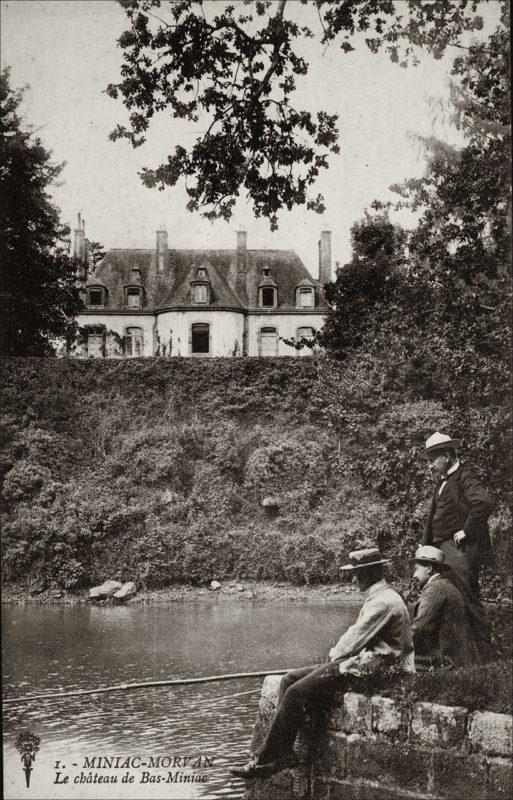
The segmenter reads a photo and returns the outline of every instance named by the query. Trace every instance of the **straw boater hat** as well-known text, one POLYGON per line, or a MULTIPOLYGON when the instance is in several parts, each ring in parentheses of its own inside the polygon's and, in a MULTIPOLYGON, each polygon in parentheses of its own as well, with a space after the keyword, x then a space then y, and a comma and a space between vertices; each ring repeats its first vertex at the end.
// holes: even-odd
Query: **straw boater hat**
POLYGON ((419 564, 433 565, 444 571, 450 569, 449 565, 445 563, 445 553, 437 548, 429 545, 420 545, 417 549, 414 557, 409 560, 419 564))
POLYGON ((383 559, 383 558, 378 548, 369 548, 350 552, 349 557, 351 563, 340 567, 340 571, 351 571, 389 562, 391 559, 383 559))
POLYGON ((426 440, 425 448, 422 452, 422 455, 426 456, 438 450, 457 449, 460 445, 460 440, 454 439, 446 435, 439 432, 436 432, 426 440))

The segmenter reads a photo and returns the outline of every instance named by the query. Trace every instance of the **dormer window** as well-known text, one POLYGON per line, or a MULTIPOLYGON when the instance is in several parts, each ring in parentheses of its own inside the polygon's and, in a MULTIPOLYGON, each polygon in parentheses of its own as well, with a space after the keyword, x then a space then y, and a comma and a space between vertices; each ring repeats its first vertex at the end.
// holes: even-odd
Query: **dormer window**
POLYGON ((87 290, 86 303, 89 307, 94 308, 102 308, 106 306, 106 291, 104 287, 98 286, 93 287, 88 287, 87 290))
POLYGON ((307 287, 303 287, 299 289, 299 308, 310 308, 314 306, 314 292, 312 288, 307 287))
POLYGON ((315 307, 315 286, 309 279, 305 278, 296 287, 295 292, 296 308, 306 309, 315 307))
POLYGON ((264 308, 274 308, 278 305, 277 290, 277 286, 271 275, 271 271, 269 267, 264 267, 262 270, 262 279, 258 287, 258 306, 264 308))
POLYGON ((196 303, 207 304, 207 284, 194 284, 194 302, 196 303))
POLYGON ((207 305, 211 303, 211 285, 207 268, 206 266, 201 266, 196 269, 193 267, 193 278, 190 282, 191 299, 194 304, 207 305))
POLYGON ((142 287, 138 286, 131 286, 129 287, 125 287, 125 305, 129 308, 141 308, 143 304, 143 291, 142 287))
POLYGON ((262 307, 275 307, 275 288, 270 286, 266 286, 261 288, 261 303, 262 307))
POLYGON ((89 295, 89 304, 92 306, 103 306, 102 290, 90 290, 89 295))

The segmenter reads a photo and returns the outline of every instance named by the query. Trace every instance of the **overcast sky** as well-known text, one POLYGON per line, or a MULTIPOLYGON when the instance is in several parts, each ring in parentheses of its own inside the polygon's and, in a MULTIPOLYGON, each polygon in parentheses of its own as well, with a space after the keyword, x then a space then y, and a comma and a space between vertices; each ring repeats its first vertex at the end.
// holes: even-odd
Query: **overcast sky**
MULTIPOLYGON (((330 169, 322 174, 315 189, 325 196, 326 212, 322 216, 302 209, 280 214, 278 231, 271 234, 268 221, 255 219, 250 205, 240 200, 232 220, 211 223, 185 210, 187 198, 182 184, 162 192, 143 188, 138 173, 143 166, 158 166, 181 138, 186 145, 192 143, 200 127, 166 118, 159 119, 145 146, 134 150, 127 141, 110 142, 107 134, 127 117, 123 105, 103 94, 107 83, 117 81, 123 54, 115 41, 127 26, 123 9, 114 0, 2 0, 2 66, 11 65, 11 86, 29 85, 24 104, 25 115, 58 162, 66 162, 60 185, 52 192, 64 220, 74 227, 78 210, 85 216, 87 238, 101 241, 105 247, 154 247, 155 229, 163 222, 168 230, 170 248, 235 247, 236 229, 248 230, 248 247, 293 248, 317 277, 317 243, 321 229, 333 231, 333 261, 347 262, 350 255, 349 230, 374 199, 393 199, 389 185, 423 173, 425 158, 411 134, 452 136, 429 97, 448 97, 448 79, 452 59, 462 52, 449 47, 448 57, 439 61, 423 55, 420 67, 403 70, 380 54, 374 55, 362 44, 355 52, 344 54, 332 43, 325 53, 316 40, 305 45, 311 68, 296 104, 339 114, 341 154, 331 157, 330 169)), ((499 18, 499 2, 489 0, 479 9, 485 20, 485 31, 492 30, 499 18)), ((320 30, 317 15, 294 0, 289 0, 287 14, 301 13, 316 31, 320 30)))

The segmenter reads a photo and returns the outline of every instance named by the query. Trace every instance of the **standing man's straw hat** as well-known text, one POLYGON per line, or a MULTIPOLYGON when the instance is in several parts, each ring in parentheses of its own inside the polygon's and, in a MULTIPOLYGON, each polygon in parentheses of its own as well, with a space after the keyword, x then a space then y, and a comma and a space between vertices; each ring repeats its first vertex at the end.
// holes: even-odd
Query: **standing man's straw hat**
POLYGON ((439 450, 456 449, 460 446, 460 440, 454 439, 446 435, 439 432, 434 432, 426 441, 425 448, 422 452, 422 455, 427 456, 439 450))

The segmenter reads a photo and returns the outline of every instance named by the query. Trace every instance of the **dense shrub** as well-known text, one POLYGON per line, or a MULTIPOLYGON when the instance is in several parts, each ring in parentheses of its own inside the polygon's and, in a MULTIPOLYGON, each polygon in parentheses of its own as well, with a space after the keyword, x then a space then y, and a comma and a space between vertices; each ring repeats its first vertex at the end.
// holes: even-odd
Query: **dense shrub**
POLYGON ((13 360, 2 363, 2 444, 0 462, 5 465, 3 531, 4 578, 9 581, 24 581, 31 586, 88 586, 108 578, 133 579, 150 588, 180 581, 201 584, 232 578, 287 580, 300 584, 339 580, 339 568, 354 547, 378 543, 392 559, 391 576, 407 585, 411 570, 407 560, 419 541, 433 480, 419 454, 428 435, 438 427, 462 438, 462 457, 476 462, 498 503, 490 525, 497 555, 497 568, 485 574, 484 595, 502 598, 508 593, 511 580, 511 517, 507 509, 510 498, 506 420, 494 407, 469 407, 463 412, 438 399, 412 398, 385 386, 379 360, 364 357, 342 363, 321 357, 304 359, 150 359, 133 361, 13 360), (271 494, 278 504, 269 512, 261 501, 271 494))

